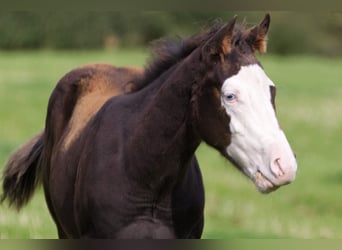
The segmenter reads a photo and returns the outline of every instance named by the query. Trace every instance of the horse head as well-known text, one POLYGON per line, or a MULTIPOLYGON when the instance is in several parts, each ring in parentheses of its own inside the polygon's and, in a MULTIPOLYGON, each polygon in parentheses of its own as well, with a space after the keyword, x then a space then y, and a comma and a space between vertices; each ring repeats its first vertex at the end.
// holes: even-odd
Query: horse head
POLYGON ((255 183, 258 190, 263 193, 271 192, 280 186, 290 183, 295 179, 297 167, 295 156, 277 119, 275 108, 275 84, 269 79, 255 55, 256 50, 263 54, 266 50, 266 39, 271 17, 267 14, 259 24, 249 29, 236 25, 236 17, 222 27, 199 47, 198 57, 201 63, 199 67, 207 72, 205 77, 199 81, 193 92, 193 105, 195 124, 200 135, 204 141, 218 150, 240 170, 255 183))

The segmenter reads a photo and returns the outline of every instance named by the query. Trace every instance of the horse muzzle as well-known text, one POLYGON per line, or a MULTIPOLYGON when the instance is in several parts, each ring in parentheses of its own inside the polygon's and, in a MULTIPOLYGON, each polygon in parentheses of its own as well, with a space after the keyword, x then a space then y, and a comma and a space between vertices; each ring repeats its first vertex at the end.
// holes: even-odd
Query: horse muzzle
POLYGON ((271 144, 267 151, 267 156, 264 157, 265 161, 264 167, 258 167, 256 173, 255 171, 254 180, 255 184, 260 192, 264 193, 268 193, 275 190, 279 187, 290 183, 294 181, 296 177, 297 168, 297 164, 295 155, 287 142, 279 144, 271 144))

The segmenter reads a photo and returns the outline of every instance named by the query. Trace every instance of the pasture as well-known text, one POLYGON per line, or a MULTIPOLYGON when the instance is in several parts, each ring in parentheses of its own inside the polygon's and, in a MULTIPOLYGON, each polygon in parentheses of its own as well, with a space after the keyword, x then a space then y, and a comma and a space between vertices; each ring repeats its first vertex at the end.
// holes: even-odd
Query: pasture
MULTIPOLYGON (((205 183, 206 195, 204 238, 339 238, 342 234, 342 204, 340 190, 342 190, 342 156, 341 152, 342 130, 342 83, 342 59, 329 59, 317 57, 278 57, 264 54, 260 59, 266 72, 277 86, 277 97, 276 101, 278 118, 297 157, 298 165, 298 173, 295 182, 267 195, 258 194, 253 184, 215 151, 202 143, 197 152, 205 183)), ((75 67, 92 62, 106 62, 118 65, 131 65, 140 66, 144 64, 148 55, 146 50, 115 50, 111 51, 57 51, 0 52, 0 171, 11 152, 43 128, 48 98, 57 81, 67 72, 75 67)), ((6 203, 0 207, 0 238, 57 238, 56 230, 45 204, 43 192, 39 189, 31 202, 18 213, 13 209, 8 208, 6 203)))

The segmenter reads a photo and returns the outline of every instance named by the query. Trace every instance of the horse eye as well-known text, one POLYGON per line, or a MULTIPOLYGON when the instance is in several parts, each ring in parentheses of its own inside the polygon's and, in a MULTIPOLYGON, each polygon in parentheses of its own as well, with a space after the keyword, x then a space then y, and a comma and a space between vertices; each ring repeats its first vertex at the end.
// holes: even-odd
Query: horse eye
POLYGON ((232 93, 228 93, 230 94, 225 95, 226 100, 232 102, 230 101, 234 101, 236 99, 236 95, 232 93))

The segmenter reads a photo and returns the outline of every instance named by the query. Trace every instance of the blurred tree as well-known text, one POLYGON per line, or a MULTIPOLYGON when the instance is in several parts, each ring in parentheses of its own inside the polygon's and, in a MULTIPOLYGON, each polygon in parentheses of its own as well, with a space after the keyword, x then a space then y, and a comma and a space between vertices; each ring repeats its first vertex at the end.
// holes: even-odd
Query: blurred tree
MULTIPOLYGON (((0 12, 0 49, 34 49, 41 48, 64 49, 90 49, 139 46, 146 46, 153 40, 166 36, 186 36, 198 32, 201 28, 206 27, 216 19, 220 18, 225 21, 229 20, 233 15, 238 14, 240 21, 246 19, 247 25, 255 24, 260 21, 265 13, 261 12, 159 12, 152 11, 144 12, 97 12, 50 12, 46 13, 32 12, 0 12)), ((269 52, 278 54, 311 53, 333 56, 342 56, 342 13, 311 13, 289 12, 271 12, 272 21, 269 36, 269 52)))
POLYGON ((38 48, 44 46, 43 42, 44 32, 44 25, 39 15, 35 13, 25 12, 6 12, 0 14, 0 47, 3 49, 17 49, 34 48, 38 48))

